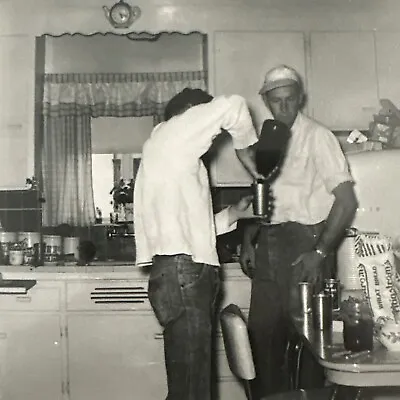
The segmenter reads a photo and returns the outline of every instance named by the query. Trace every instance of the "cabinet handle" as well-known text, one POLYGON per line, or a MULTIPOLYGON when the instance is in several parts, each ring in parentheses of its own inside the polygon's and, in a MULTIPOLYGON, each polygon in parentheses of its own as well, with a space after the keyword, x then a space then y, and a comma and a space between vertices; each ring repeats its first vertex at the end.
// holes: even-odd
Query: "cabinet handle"
POLYGON ((154 335, 154 339, 157 340, 162 340, 164 339, 163 334, 164 333, 155 333, 154 335))
POLYGON ((0 340, 4 340, 7 339, 7 333, 5 332, 0 332, 0 340))
POLYGON ((32 300, 31 296, 17 296, 16 299, 17 302, 30 303, 32 300))

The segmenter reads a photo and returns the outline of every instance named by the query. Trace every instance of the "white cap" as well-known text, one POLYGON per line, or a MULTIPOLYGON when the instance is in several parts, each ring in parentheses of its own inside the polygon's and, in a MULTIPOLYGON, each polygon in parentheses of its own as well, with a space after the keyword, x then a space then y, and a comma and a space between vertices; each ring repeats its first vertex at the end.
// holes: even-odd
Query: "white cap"
POLYGON ((261 95, 275 88, 287 86, 295 84, 301 84, 301 79, 297 72, 292 68, 285 65, 280 65, 275 67, 267 72, 264 81, 263 85, 259 92, 261 95))

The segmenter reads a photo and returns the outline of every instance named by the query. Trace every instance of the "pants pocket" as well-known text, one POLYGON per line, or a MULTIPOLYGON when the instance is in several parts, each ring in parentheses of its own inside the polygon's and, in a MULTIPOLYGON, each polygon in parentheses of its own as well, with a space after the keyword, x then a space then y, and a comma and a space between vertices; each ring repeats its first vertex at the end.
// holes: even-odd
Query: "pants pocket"
POLYGON ((178 278, 180 287, 184 290, 189 289, 195 286, 200 282, 203 276, 208 270, 204 264, 191 262, 186 262, 178 265, 178 278))
POLYGON ((172 267, 164 267, 160 271, 150 275, 148 290, 149 301, 160 324, 164 327, 169 323, 177 319, 185 310, 181 292, 179 287, 176 266, 172 267))

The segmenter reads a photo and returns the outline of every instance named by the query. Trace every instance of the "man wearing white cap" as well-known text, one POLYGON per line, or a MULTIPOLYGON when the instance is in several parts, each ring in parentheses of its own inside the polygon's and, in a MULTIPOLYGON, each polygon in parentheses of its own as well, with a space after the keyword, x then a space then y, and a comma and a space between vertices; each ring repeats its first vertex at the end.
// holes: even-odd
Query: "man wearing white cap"
POLYGON ((324 277, 331 275, 328 260, 342 238, 345 230, 352 221, 357 205, 352 178, 344 155, 333 133, 316 121, 304 115, 301 111, 304 101, 303 85, 299 74, 291 67, 281 65, 267 72, 263 85, 259 92, 265 104, 275 119, 286 124, 291 130, 291 137, 280 175, 272 185, 274 199, 274 212, 269 225, 260 221, 246 229, 242 246, 241 265, 244 272, 252 278, 252 285, 249 324, 257 371, 256 399, 285 389, 284 356, 288 335, 288 313, 297 294, 298 282, 307 280, 318 287, 324 277))

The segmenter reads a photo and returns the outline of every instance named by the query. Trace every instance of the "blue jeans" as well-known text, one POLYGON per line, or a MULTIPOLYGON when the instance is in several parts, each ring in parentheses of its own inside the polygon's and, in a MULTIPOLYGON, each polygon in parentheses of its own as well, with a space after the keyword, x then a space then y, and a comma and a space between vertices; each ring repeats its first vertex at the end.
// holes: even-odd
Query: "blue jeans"
POLYGON ((151 305, 159 322, 164 327, 164 349, 168 388, 167 400, 209 400, 211 396, 211 361, 212 331, 215 312, 215 304, 220 282, 217 267, 193 262, 191 256, 183 254, 169 256, 154 256, 150 274, 148 292, 151 305))
MULTIPOLYGON (((297 290, 301 264, 293 268, 291 264, 295 261, 300 254, 312 250, 325 224, 305 225, 292 222, 282 224, 261 227, 257 242, 256 259, 256 268, 252 282, 251 298, 249 314, 249 328, 254 356, 257 377, 254 382, 255 399, 289 389, 285 367, 285 352, 290 332, 289 313, 293 306, 293 292, 297 290)), ((311 375, 323 375, 323 370, 313 364, 312 357, 310 362, 307 366, 311 375)), ((321 270, 322 278, 331 277, 331 260, 329 259, 321 270)), ((313 382, 304 386, 314 386, 313 382)))

